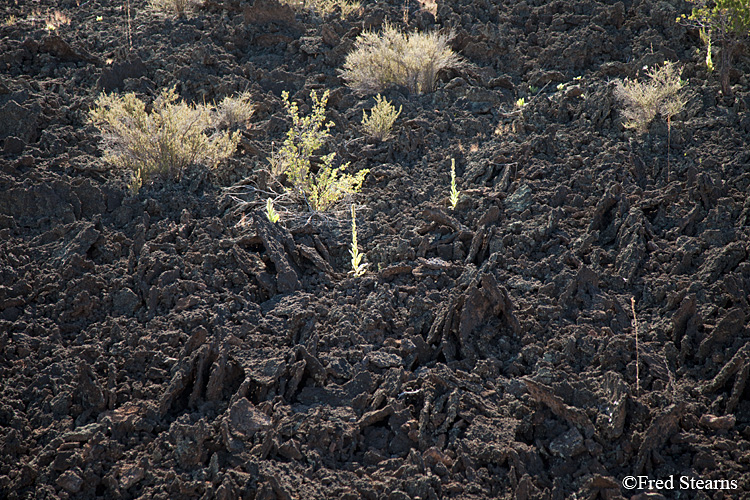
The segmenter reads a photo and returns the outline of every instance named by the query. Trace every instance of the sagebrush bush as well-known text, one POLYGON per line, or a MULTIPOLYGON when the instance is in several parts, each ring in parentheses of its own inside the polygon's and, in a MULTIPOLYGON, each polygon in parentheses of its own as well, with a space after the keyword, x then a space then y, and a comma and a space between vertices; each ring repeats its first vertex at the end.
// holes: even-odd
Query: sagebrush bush
POLYGON ((196 0, 149 0, 148 4, 150 8, 158 12, 161 12, 167 14, 174 14, 180 16, 185 15, 185 13, 196 5, 196 0))
POLYGON ((651 68, 646 71, 649 80, 644 82, 626 79, 618 82, 615 91, 615 96, 624 106, 623 114, 625 119, 624 127, 634 129, 640 133, 645 133, 653 119, 659 114, 669 122, 673 116, 683 110, 686 102, 681 93, 684 83, 680 78, 681 72, 673 62, 666 62, 659 68, 651 68))
POLYGON ((249 92, 244 92, 237 96, 227 96, 217 105, 217 124, 222 128, 234 129, 248 121, 255 111, 255 107, 251 100, 251 96, 249 92))
POLYGON ((101 131, 104 142, 105 160, 115 166, 129 170, 132 174, 131 190, 137 192, 139 186, 157 176, 174 179, 178 179, 189 165, 200 164, 213 168, 234 152, 239 140, 239 132, 218 131, 217 113, 208 106, 188 104, 180 100, 172 88, 163 90, 153 103, 151 112, 147 112, 145 103, 133 93, 121 95, 103 93, 97 100, 89 116, 90 121, 101 131))
POLYGON ((465 62, 449 46, 450 36, 435 32, 423 33, 402 33, 387 22, 380 33, 366 31, 358 37, 353 51, 347 55, 341 74, 349 86, 360 92, 377 93, 392 85, 403 85, 413 93, 422 93, 434 91, 438 74, 442 70, 461 67, 465 62))
POLYGON ((346 18, 360 10, 361 6, 360 1, 354 0, 282 0, 282 2, 295 8, 304 9, 308 9, 322 16, 326 16, 334 13, 337 9, 340 10, 342 18, 346 18))
POLYGON ((282 93, 284 105, 292 120, 292 124, 282 147, 271 159, 271 174, 278 178, 285 175, 296 191, 314 211, 326 211, 346 195, 358 192, 369 170, 364 169, 352 175, 344 172, 349 163, 334 168, 335 153, 331 153, 320 158, 317 174, 311 171, 313 153, 323 146, 328 137, 332 122, 325 123, 325 109, 330 92, 326 91, 319 98, 313 89, 311 96, 313 105, 310 115, 301 117, 297 103, 290 102, 287 91, 282 93))
POLYGON ((362 123, 364 129, 367 134, 379 140, 383 141, 390 137, 393 125, 403 109, 401 105, 397 111, 393 104, 379 94, 376 97, 376 105, 371 109, 369 117, 364 109, 362 123))

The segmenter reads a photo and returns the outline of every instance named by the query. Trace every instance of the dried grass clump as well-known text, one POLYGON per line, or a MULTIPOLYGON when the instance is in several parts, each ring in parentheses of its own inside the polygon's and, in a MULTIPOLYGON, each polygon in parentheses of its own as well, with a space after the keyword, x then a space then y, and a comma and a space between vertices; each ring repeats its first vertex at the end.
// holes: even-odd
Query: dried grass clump
POLYGON ((136 194, 141 185, 156 177, 179 179, 185 170, 192 165, 200 164, 213 168, 234 152, 239 140, 239 132, 218 131, 217 113, 205 105, 192 105, 178 100, 175 89, 163 90, 153 103, 151 112, 147 112, 145 103, 132 92, 124 95, 106 94, 100 95, 90 113, 90 121, 102 132, 105 148, 105 160, 115 166, 132 172, 131 191, 136 194))
POLYGON ((248 121, 255 111, 255 107, 251 100, 251 96, 249 92, 244 92, 237 96, 228 96, 223 99, 217 107, 217 122, 221 128, 234 129, 248 121))
POLYGON ((58 10, 56 10, 45 15, 45 27, 48 31, 52 31, 56 30, 59 26, 67 25, 71 23, 71 19, 64 13, 58 10))
POLYGON ((672 117, 684 109, 687 100, 680 94, 685 82, 680 78, 681 72, 673 62, 666 62, 659 68, 651 68, 645 71, 650 80, 643 82, 627 79, 618 82, 615 91, 615 96, 624 106, 625 127, 634 129, 639 133, 645 133, 653 120, 658 113, 669 122, 672 117))
POLYGON ((298 9, 307 9, 321 16, 327 16, 339 10, 342 18, 347 18, 358 12, 361 8, 361 3, 357 0, 280 0, 284 3, 298 9))
POLYGON ((436 32, 422 33, 417 32, 406 34, 400 32, 390 24, 385 24, 381 32, 366 31, 358 37, 354 49, 347 57, 341 74, 349 86, 359 91, 367 93, 377 93, 392 85, 404 85, 413 93, 422 93, 434 91, 438 73, 442 70, 461 67, 465 62, 449 47, 450 35, 444 35, 436 32))
POLYGON ((166 14, 174 14, 178 16, 182 16, 197 5, 197 0, 150 0, 148 5, 152 10, 166 14))

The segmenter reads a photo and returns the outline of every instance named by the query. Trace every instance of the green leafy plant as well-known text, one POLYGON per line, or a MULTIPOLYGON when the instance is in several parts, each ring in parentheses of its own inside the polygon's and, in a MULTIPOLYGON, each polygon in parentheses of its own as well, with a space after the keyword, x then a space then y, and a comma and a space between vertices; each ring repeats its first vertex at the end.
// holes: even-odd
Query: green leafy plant
POLYGON ((89 114, 89 121, 100 130, 104 141, 105 161, 113 165, 131 171, 130 191, 136 193, 141 186, 158 176, 171 179, 179 179, 188 167, 195 164, 201 164, 214 169, 220 162, 233 154, 239 141, 239 132, 219 131, 215 112, 208 105, 192 105, 179 100, 174 88, 163 90, 153 103, 151 112, 146 112, 146 104, 133 93, 121 95, 103 93, 98 98, 89 114))
POLYGON ((525 99, 523 96, 516 101, 516 106, 519 108, 523 108, 527 104, 525 99))
POLYGON ((365 132, 381 141, 386 140, 391 134, 392 127, 402 110, 402 105, 397 112, 395 108, 389 101, 378 94, 376 97, 376 105, 371 109, 369 117, 364 109, 362 123, 365 132))
POLYGON ((455 210, 458 202, 460 193, 457 189, 456 183, 455 164, 455 159, 451 158, 451 193, 450 198, 451 208, 455 210))
POLYGON ((269 221, 274 224, 279 221, 280 217, 274 208, 273 203, 271 198, 268 198, 266 204, 266 216, 269 221))
POLYGON ((369 264, 361 262, 365 254, 359 252, 358 247, 357 239, 356 218, 354 205, 351 205, 352 229, 352 242, 350 251, 352 268, 350 272, 355 277, 361 277, 366 271, 366 269, 369 264))
POLYGON ((354 50, 347 55, 341 74, 349 86, 360 92, 369 93, 377 93, 392 85, 401 85, 407 87, 411 93, 426 93, 434 90, 439 72, 451 68, 458 68, 466 63, 449 47, 450 35, 442 35, 436 32, 424 33, 402 33, 390 24, 386 23, 380 33, 366 31, 357 38, 354 50))
POLYGON ((140 189, 143 185, 143 178, 142 171, 141 167, 136 167, 133 172, 131 180, 128 185, 129 191, 133 196, 137 195, 140 189))
POLYGON ((706 56, 705 61, 708 72, 711 73, 715 70, 715 66, 713 60, 712 40, 705 30, 701 29, 700 34, 701 39, 706 45, 706 56))
POLYGON ((734 51, 738 41, 750 34, 750 5, 747 0, 687 0, 694 6, 690 15, 681 15, 676 21, 691 27, 700 29, 709 49, 707 57, 707 65, 709 61, 711 40, 717 40, 721 46, 721 52, 720 76, 722 91, 725 95, 731 95, 729 72, 734 51))
POLYGON ((337 167, 333 166, 335 152, 320 157, 317 174, 311 171, 314 152, 323 146, 330 135, 329 131, 333 126, 332 122, 325 123, 325 109, 330 92, 326 91, 320 97, 312 90, 311 95, 313 106, 309 116, 300 116, 298 104, 290 102, 288 92, 281 93, 284 105, 292 120, 292 124, 282 147, 271 159, 271 173, 275 177, 285 176, 296 191, 314 211, 326 211, 346 195, 359 192, 369 169, 364 169, 352 175, 344 173, 349 163, 337 167))

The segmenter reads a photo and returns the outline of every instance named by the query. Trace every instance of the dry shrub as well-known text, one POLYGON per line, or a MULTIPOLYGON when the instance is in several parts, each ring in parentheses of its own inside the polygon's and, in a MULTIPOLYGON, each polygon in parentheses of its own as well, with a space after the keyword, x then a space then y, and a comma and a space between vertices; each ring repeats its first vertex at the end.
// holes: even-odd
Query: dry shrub
POLYGON ((251 100, 251 96, 247 91, 237 96, 226 96, 217 107, 217 123, 221 128, 234 129, 246 123, 254 113, 255 107, 251 100))
POLYGON ((361 8, 361 3, 357 0, 282 0, 282 2, 298 9, 307 9, 321 16, 327 16, 339 10, 342 18, 347 18, 358 12, 361 8))
POLYGON ((381 32, 366 31, 359 36, 355 44, 355 48, 347 57, 341 74, 349 86, 359 91, 367 93, 377 93, 392 85, 403 85, 413 93, 430 92, 434 90, 438 73, 442 70, 461 67, 465 62, 449 47, 450 35, 444 35, 436 32, 422 33, 402 33, 390 24, 385 24, 381 32))
POLYGON ((646 133, 650 124, 658 113, 667 121, 667 158, 666 177, 669 182, 670 175, 671 118, 685 109, 687 101, 681 93, 685 83, 680 77, 682 72, 671 62, 667 61, 659 68, 652 68, 645 71, 650 80, 646 82, 631 81, 627 80, 618 82, 615 91, 615 95, 624 105, 625 127, 634 129, 640 134, 646 133))
POLYGON ((625 127, 634 129, 640 133, 645 133, 653 119, 659 114, 669 121, 672 117, 683 109, 686 103, 681 93, 684 83, 680 78, 681 72, 673 62, 666 62, 659 68, 652 68, 645 71, 650 80, 643 82, 627 79, 618 82, 615 91, 616 98, 623 103, 624 109, 625 127))
POLYGON ((71 19, 65 14, 58 10, 55 10, 47 15, 45 18, 45 27, 48 31, 52 31, 63 25, 67 25, 71 23, 71 19))
POLYGON ((166 14, 174 14, 178 16, 182 16, 197 5, 197 0, 150 0, 148 5, 152 10, 166 14))
POLYGON ((141 185, 155 177, 178 179, 187 168, 195 164, 200 164, 213 168, 235 151, 239 138, 239 132, 218 131, 218 113, 205 105, 193 105, 180 101, 173 88, 163 91, 153 103, 151 112, 146 112, 146 104, 133 93, 121 95, 105 94, 100 95, 90 113, 90 121, 101 131, 105 147, 105 160, 115 166, 129 170, 132 174, 131 191, 136 193, 141 185))
MULTIPOLYGON (((70 24, 71 20, 69 16, 59 10, 49 11, 45 14, 38 8, 33 10, 29 19, 33 24, 40 23, 44 24, 45 29, 49 31, 53 31, 61 26, 70 24)), ((13 19, 13 24, 17 19, 17 17, 13 15, 9 17, 13 19)))

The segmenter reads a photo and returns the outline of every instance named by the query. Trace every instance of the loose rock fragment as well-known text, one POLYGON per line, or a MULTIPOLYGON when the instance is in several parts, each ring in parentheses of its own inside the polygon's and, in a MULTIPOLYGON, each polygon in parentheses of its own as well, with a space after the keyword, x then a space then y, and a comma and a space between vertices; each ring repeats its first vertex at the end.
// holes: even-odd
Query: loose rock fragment
POLYGON ((275 0, 255 0, 252 5, 245 7, 243 14, 245 23, 250 24, 261 24, 275 23, 292 25, 296 24, 294 11, 289 5, 283 4, 275 0))
POLYGON ((622 435, 624 427, 626 415, 626 404, 629 393, 629 388, 623 379, 621 375, 615 372, 607 372, 604 378, 604 389, 607 400, 606 406, 602 408, 603 412, 597 419, 597 425, 600 429, 603 435, 609 439, 616 439, 622 435))
POLYGON ((124 491, 135 485, 145 477, 145 471, 143 467, 133 464, 126 464, 120 468, 120 486, 124 491))
POLYGON ((745 315, 741 308, 736 308, 729 310, 716 326, 709 336, 701 342, 698 351, 698 358, 704 358, 709 356, 712 351, 719 348, 730 339, 734 338, 742 329, 745 325, 745 315))
MULTIPOLYGON (((270 259, 275 265, 277 273, 277 288, 280 293, 288 293, 300 289, 301 286, 296 268, 293 262, 290 260, 288 252, 296 253, 296 248, 286 248, 294 244, 294 239, 289 235, 278 234, 282 231, 266 220, 264 216, 259 213, 253 213, 254 226, 258 234, 261 239, 270 259)), ((292 259, 296 256, 291 255, 292 259)))
POLYGON ((573 427, 572 429, 550 442, 549 447, 550 451, 555 455, 562 458, 571 458, 585 451, 585 449, 583 437, 577 428, 573 427))
POLYGON ((612 477, 607 477, 599 475, 595 475, 586 483, 586 488, 591 491, 592 497, 590 498, 596 498, 598 495, 607 500, 616 498, 617 493, 620 491, 621 483, 612 477))
POLYGON ((653 450, 658 450, 679 428, 679 423, 686 410, 687 406, 684 402, 680 402, 671 406, 654 418, 644 437, 638 453, 638 457, 633 472, 639 474, 643 471, 646 461, 653 450))
POLYGON ((595 430, 593 425, 585 413, 580 409, 566 405, 561 398, 554 394, 551 389, 525 377, 523 380, 531 396, 538 401, 543 403, 550 408, 552 412, 568 421, 571 424, 576 426, 584 431, 586 437, 590 437, 594 435, 595 430))
POLYGON ((381 409, 369 412, 364 414, 359 421, 358 424, 361 429, 374 424, 383 420, 393 414, 394 410, 392 406, 389 405, 381 409))
POLYGON ((238 399, 229 410, 229 424, 231 429, 234 433, 242 436, 246 439, 251 438, 257 431, 266 429, 272 426, 271 420, 263 413, 255 408, 245 397, 238 399))
POLYGON ((372 366, 376 368, 383 369, 401 366, 402 364, 402 358, 395 354, 378 351, 367 354, 367 362, 372 366))
POLYGON ((63 488, 67 491, 71 493, 79 493, 83 484, 83 480, 79 475, 72 471, 66 471, 60 475, 56 482, 59 486, 63 488))
POLYGON ((706 414, 701 417, 700 422, 701 426, 702 425, 713 430, 727 430, 733 428, 736 422, 736 419, 734 415, 728 415, 719 417, 710 414, 706 414))

